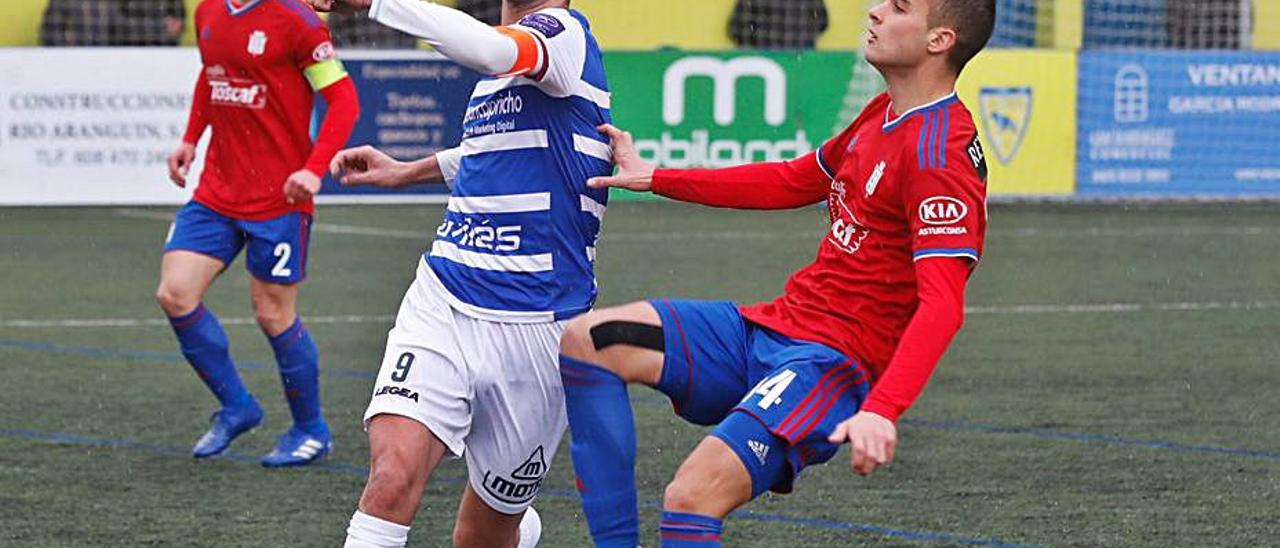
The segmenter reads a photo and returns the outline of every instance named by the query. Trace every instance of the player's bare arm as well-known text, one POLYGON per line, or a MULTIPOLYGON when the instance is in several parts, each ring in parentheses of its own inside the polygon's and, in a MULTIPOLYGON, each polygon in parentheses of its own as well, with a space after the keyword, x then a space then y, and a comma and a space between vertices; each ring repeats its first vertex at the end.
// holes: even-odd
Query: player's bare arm
MULTIPOLYGON (((420 183, 440 183, 446 181, 446 175, 438 155, 433 155, 411 162, 399 161, 373 147, 367 145, 340 151, 330 164, 330 174, 343 185, 358 186, 374 186, 386 188, 397 188, 420 183)), ((444 151, 443 155, 448 155, 451 151, 444 151)))
POLYGON ((631 133, 622 130, 610 124, 605 124, 596 128, 601 132, 609 137, 614 160, 618 168, 617 172, 613 176, 592 178, 588 182, 588 186, 595 188, 617 187, 638 192, 647 192, 651 190, 652 181, 655 168, 640 156, 635 146, 631 133))
POLYGON ((325 12, 353 13, 360 10, 368 9, 372 3, 372 0, 307 0, 310 5, 318 11, 325 12))
POLYGON ((168 158, 168 164, 170 180, 180 188, 185 188, 186 180, 187 175, 195 157, 195 145, 183 142, 168 158))
POLYGON ((853 471, 863 476, 869 475, 877 468, 891 462, 894 456, 898 439, 895 425, 889 419, 869 411, 861 411, 837 426, 836 430, 829 436, 828 441, 838 444, 848 441, 851 446, 851 466, 853 471))
POLYGON ((300 201, 312 199, 315 195, 319 193, 322 184, 319 176, 306 169, 302 169, 293 173, 287 178, 283 188, 286 197, 286 201, 291 204, 300 201))

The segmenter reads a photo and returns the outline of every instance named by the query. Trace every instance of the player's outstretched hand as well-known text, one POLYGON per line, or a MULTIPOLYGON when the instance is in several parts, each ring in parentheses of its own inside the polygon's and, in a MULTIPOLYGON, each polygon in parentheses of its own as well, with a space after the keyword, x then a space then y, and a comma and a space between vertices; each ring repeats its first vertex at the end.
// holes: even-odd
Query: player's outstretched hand
POLYGON ((398 161, 372 146, 367 145, 340 151, 330 163, 330 174, 343 185, 359 186, 368 185, 386 187, 398 187, 413 182, 404 180, 407 166, 404 162, 398 161))
POLYGON ((169 175, 172 182, 180 188, 185 188, 187 174, 194 159, 195 155, 195 145, 184 143, 170 155, 168 161, 169 175))
POLYGON ((631 134, 609 124, 604 124, 596 128, 609 137, 614 161, 618 168, 617 172, 614 176, 598 177, 588 179, 588 186, 595 188, 617 187, 639 192, 650 192, 654 168, 642 159, 636 149, 631 134))
POLYGON ((851 418, 839 424, 835 430, 829 437, 830 442, 839 444, 848 441, 851 445, 852 452, 851 467, 859 475, 866 476, 872 473, 877 467, 888 464, 893 459, 898 439, 895 424, 885 417, 866 411, 860 411, 851 418))
POLYGON ((312 199, 320 190, 322 185, 320 177, 309 171, 305 169, 294 172, 288 177, 283 187, 287 202, 291 204, 300 201, 304 201, 312 199))
POLYGON ((350 14, 368 8, 372 4, 372 0, 307 0, 307 3, 311 5, 316 11, 325 12, 336 12, 350 14))

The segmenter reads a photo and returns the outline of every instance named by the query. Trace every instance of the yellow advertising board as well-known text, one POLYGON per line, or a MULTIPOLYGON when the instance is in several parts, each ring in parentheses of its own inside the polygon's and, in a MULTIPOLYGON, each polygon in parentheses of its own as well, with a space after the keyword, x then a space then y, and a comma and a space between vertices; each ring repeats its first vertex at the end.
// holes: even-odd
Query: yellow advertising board
POLYGON ((974 59, 965 69, 957 86, 959 94, 974 116, 986 152, 990 182, 989 193, 993 195, 1069 195, 1076 189, 1077 87, 1077 59, 1074 52, 1046 50, 987 50, 974 59))
POLYGON ((1253 3, 1254 12, 1253 17, 1254 26, 1253 48, 1260 50, 1280 50, 1280 1, 1274 0, 1261 0, 1253 3))

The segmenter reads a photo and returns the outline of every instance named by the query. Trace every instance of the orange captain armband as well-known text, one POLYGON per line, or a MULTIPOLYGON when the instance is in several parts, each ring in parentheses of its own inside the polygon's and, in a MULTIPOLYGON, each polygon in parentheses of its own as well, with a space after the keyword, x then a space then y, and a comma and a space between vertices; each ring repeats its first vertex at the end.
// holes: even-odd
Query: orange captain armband
POLYGON ((523 75, 528 75, 535 79, 540 79, 546 65, 544 49, 539 39, 530 32, 522 29, 517 29, 505 26, 499 26, 495 29, 502 34, 512 39, 517 44, 517 57, 512 67, 503 74, 497 75, 503 77, 523 75))

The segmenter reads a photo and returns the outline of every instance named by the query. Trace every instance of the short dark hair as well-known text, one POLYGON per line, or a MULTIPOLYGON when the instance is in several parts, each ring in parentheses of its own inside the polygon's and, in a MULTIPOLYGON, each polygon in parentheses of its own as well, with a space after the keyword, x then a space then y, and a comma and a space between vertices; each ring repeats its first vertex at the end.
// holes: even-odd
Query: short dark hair
POLYGON ((991 37, 995 26, 996 0, 935 0, 933 16, 929 24, 933 27, 947 26, 956 32, 956 44, 948 55, 947 62, 958 75, 966 64, 983 49, 991 37))

